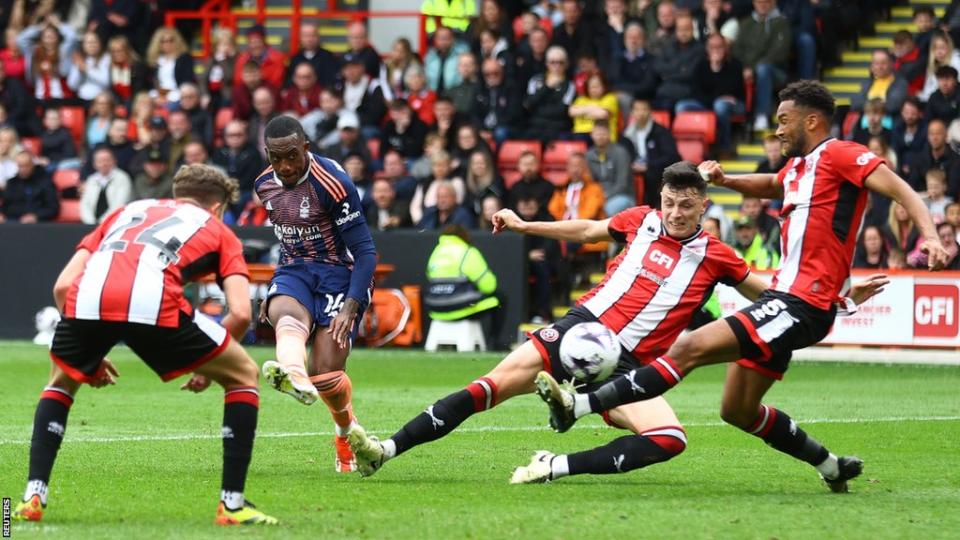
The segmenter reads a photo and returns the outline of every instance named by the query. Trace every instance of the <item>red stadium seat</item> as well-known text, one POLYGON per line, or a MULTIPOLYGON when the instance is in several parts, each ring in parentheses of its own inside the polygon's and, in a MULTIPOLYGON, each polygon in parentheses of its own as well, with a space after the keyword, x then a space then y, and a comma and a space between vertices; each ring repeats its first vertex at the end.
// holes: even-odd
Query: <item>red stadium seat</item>
POLYGON ((677 150, 683 160, 691 162, 698 166, 704 159, 705 151, 705 144, 703 141, 695 139, 677 139, 677 150))
POLYGON ((76 106, 64 106, 60 110, 63 126, 70 131, 76 144, 78 149, 83 147, 84 133, 86 128, 85 123, 85 111, 82 107, 76 106))
POLYGON ((39 156, 41 151, 41 141, 39 137, 23 137, 20 142, 25 150, 35 156, 39 156))
POLYGON ((80 212, 80 200, 60 200, 60 213, 54 221, 60 223, 81 223, 80 212))
POLYGON ((678 139, 698 139, 708 145, 714 143, 716 139, 716 117, 714 112, 710 111, 703 112, 684 112, 678 113, 674 119, 672 130, 674 136, 678 139))
POLYGON ((505 188, 509 190, 519 181, 521 176, 519 172, 514 169, 512 170, 505 170, 500 173, 504 181, 505 188))
POLYGON ((374 160, 380 160, 380 139, 368 139, 367 142, 367 147, 371 157, 374 160))
POLYGON ((844 118, 841 137, 845 140, 851 140, 855 125, 860 120, 861 116, 859 112, 853 111, 848 111, 844 118))
POLYGON ((651 114, 653 121, 670 130, 671 124, 671 114, 669 110, 653 110, 651 114))
POLYGON ((538 160, 541 158, 541 145, 539 141, 529 140, 509 140, 504 142, 498 152, 497 167, 506 182, 508 182, 508 178, 516 171, 517 165, 520 155, 529 150, 535 154, 538 160))
POLYGON ((80 184, 80 171, 77 169, 62 169, 54 172, 52 179, 59 193, 70 188, 77 188, 80 184))
POLYGON ((543 155, 542 171, 566 171, 569 156, 573 153, 578 152, 585 153, 587 150, 587 144, 582 141, 555 141, 548 144, 543 155))
POLYGON ((636 205, 642 205, 644 200, 645 190, 645 178, 643 174, 634 174, 634 181, 636 200, 636 205))
POLYGON ((541 174, 544 178, 553 184, 558 187, 562 187, 567 185, 569 181, 569 174, 564 170, 554 170, 552 171, 545 171, 541 174))

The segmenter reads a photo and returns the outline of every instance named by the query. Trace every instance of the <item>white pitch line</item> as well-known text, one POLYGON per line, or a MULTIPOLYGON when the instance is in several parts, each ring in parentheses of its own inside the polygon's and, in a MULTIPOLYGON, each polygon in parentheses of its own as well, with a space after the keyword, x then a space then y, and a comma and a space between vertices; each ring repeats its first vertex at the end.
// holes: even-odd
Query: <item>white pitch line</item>
MULTIPOLYGON (((101 443, 204 440, 221 439, 221 435, 209 434, 173 434, 171 435, 153 435, 110 437, 92 437, 66 438, 67 443, 101 443)), ((833 419, 827 418, 800 420, 797 424, 852 424, 885 422, 919 422, 960 421, 960 416, 923 416, 921 417, 894 417, 833 419)), ((549 431, 548 426, 519 426, 515 427, 495 426, 485 426, 472 428, 462 428, 454 431, 460 433, 519 432, 549 431)), ((281 438, 329 436, 332 432, 268 432, 257 434, 257 438, 281 438)), ((699 422, 683 423, 684 427, 718 427, 727 426, 725 422, 699 422)), ((31 441, 27 439, 0 439, 0 445, 28 445, 31 441)), ((576 425, 571 429, 603 429, 607 427, 602 425, 582 425, 576 425)))

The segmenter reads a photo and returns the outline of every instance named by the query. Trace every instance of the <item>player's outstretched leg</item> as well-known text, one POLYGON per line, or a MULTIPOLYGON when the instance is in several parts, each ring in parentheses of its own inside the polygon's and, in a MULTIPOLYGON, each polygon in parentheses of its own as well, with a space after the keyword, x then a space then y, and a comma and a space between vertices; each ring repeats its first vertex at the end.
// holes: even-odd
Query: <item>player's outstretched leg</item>
POLYGON ((74 400, 74 396, 80 385, 71 379, 62 371, 54 365, 49 383, 43 390, 35 413, 30 452, 28 481, 22 501, 16 506, 12 514, 13 519, 19 521, 41 521, 47 502, 47 494, 50 475, 65 433, 69 412, 74 400))
POLYGON ((353 429, 348 439, 357 459, 358 471, 364 476, 371 476, 387 461, 416 446, 436 440, 447 435, 473 414, 487 410, 514 396, 532 392, 535 375, 542 366, 542 358, 532 343, 527 342, 509 355, 488 374, 474 381, 461 390, 448 395, 431 405, 411 420, 390 438, 383 441, 368 435, 361 429, 353 429))
POLYGON ((350 473, 357 469, 356 459, 347 439, 349 433, 359 426, 352 407, 352 382, 348 374, 344 371, 350 347, 342 348, 337 345, 332 336, 324 327, 316 331, 310 358, 310 381, 329 410, 334 423, 335 472, 350 473))
MULTIPOLYGON (((306 343, 309 338, 310 331, 308 326, 293 316, 285 314, 279 317, 275 326, 276 338, 276 352, 278 360, 265 362, 262 368, 264 377, 269 385, 279 391, 287 394, 306 405, 310 405, 317 401, 319 396, 314 386, 310 381, 305 368, 306 356, 306 343)), ((287 297, 277 297, 274 301, 282 305, 287 297)))
POLYGON ((629 428, 634 434, 621 437, 605 445, 581 452, 565 455, 556 455, 547 451, 537 451, 528 465, 516 468, 510 480, 510 484, 541 483, 556 480, 565 476, 584 474, 613 474, 626 472, 669 460, 683 452, 686 447, 686 435, 670 406, 662 397, 619 407, 610 412, 610 419, 615 425, 629 428))
POLYGON ((761 399, 775 380, 738 364, 733 364, 728 369, 721 411, 723 420, 761 439, 770 446, 797 459, 804 461, 815 467, 824 481, 832 491, 840 493, 848 491, 848 481, 860 475, 863 467, 863 461, 856 457, 837 457, 805 432, 784 412, 761 403, 761 399))
POLYGON ((225 350, 216 358, 197 369, 196 373, 204 375, 224 387, 224 409, 222 429, 223 453, 223 468, 220 500, 216 514, 215 523, 219 525, 268 525, 277 524, 277 520, 257 509, 243 494, 254 442, 259 410, 259 395, 257 387, 258 370, 256 364, 236 342, 231 340, 225 350))

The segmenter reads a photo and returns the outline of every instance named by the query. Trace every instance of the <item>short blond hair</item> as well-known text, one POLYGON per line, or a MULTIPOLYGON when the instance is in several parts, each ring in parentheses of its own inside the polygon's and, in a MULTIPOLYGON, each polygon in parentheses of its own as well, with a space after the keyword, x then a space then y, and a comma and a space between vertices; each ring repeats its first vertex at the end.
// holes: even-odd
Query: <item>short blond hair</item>
POLYGON ((235 179, 227 177, 224 173, 213 167, 201 164, 183 165, 177 172, 173 180, 173 193, 175 198, 187 198, 195 200, 205 207, 209 208, 218 203, 235 203, 239 198, 239 184, 235 179))

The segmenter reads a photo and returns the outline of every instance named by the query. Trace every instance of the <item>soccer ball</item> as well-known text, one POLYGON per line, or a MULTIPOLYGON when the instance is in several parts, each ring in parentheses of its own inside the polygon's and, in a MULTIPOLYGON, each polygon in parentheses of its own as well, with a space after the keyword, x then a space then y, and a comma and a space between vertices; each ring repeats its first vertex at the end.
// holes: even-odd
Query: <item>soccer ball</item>
POLYGON ((598 322, 586 322, 575 325, 564 334, 560 344, 560 360, 567 372, 573 375, 578 381, 587 383, 601 381, 609 377, 616 367, 621 353, 621 347, 617 335, 611 330, 598 322))

